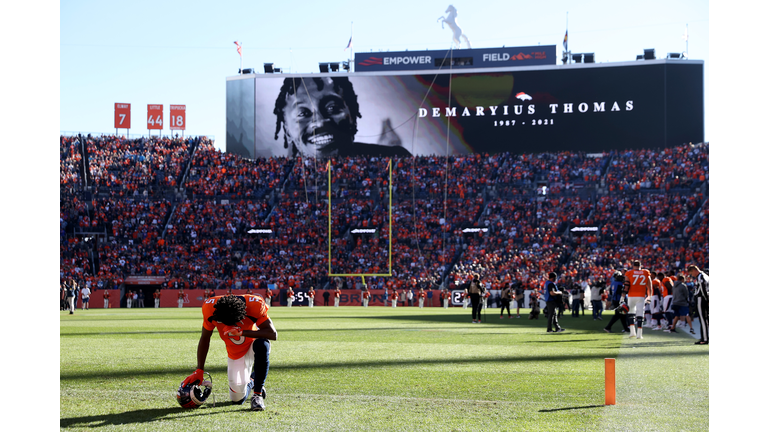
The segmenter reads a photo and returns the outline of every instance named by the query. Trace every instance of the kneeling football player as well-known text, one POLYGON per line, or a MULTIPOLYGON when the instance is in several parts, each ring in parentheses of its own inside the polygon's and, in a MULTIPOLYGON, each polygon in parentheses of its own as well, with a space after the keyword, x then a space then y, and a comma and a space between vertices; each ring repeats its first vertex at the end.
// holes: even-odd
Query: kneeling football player
POLYGON ((202 331, 197 350, 197 370, 183 381, 184 385, 198 380, 202 383, 205 363, 209 348, 211 336, 216 329, 226 346, 228 359, 227 369, 229 388, 229 396, 233 404, 243 404, 252 389, 251 410, 263 411, 265 407, 264 401, 265 393, 264 386, 269 367, 270 340, 277 340, 277 333, 267 313, 269 308, 259 296, 246 294, 239 296, 229 295, 212 297, 204 302, 202 309, 204 319, 202 331))

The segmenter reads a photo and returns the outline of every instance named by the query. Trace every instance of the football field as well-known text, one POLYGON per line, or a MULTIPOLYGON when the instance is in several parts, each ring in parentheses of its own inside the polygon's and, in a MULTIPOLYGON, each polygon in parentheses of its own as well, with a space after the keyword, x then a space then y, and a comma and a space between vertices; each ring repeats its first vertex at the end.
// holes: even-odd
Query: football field
POLYGON ((602 330, 613 312, 604 313, 604 321, 593 321, 590 312, 578 319, 566 314, 561 321, 566 333, 546 333, 546 319, 499 319, 498 309, 489 309, 484 324, 472 324, 469 309, 363 307, 274 307, 268 312, 278 332, 278 340, 272 343, 265 412, 250 412, 248 404, 237 406, 228 404, 225 343, 214 333, 205 369, 213 376, 213 397, 200 409, 184 410, 176 403, 175 392, 182 380, 195 370, 197 345, 202 325, 201 309, 118 309, 60 312, 60 426, 62 430, 235 431, 517 431, 577 431, 709 430, 709 346, 693 346, 694 339, 684 333, 672 334, 644 329, 644 339, 637 341, 619 333, 607 334, 602 330), (616 406, 604 406, 604 358, 616 358, 616 406))

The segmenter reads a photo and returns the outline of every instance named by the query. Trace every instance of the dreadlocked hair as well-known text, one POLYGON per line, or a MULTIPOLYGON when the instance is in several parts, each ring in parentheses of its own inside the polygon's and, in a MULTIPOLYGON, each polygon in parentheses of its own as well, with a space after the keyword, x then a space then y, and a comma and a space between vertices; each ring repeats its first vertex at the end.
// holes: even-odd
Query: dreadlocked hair
MULTIPOLYGON (((332 77, 334 89, 340 90, 342 94, 342 98, 349 109, 353 119, 362 118, 359 109, 358 99, 351 83, 347 77, 332 77)), ((275 102, 275 106, 273 112, 276 116, 276 126, 274 138, 277 141, 281 126, 284 122, 284 109, 287 104, 287 95, 295 95, 296 91, 293 83, 298 80, 291 78, 285 78, 279 94, 275 102)), ((326 83, 320 78, 312 78, 319 90, 323 89, 326 83)), ((357 126, 355 121, 353 127, 353 135, 357 133, 357 126)), ((284 147, 288 148, 287 138, 284 134, 284 147)), ((300 87, 302 82, 300 78, 297 83, 296 87, 300 87)))
POLYGON ((226 325, 231 326, 242 320, 246 315, 246 306, 245 302, 236 296, 232 295, 226 295, 219 299, 214 306, 215 310, 212 317, 213 319, 226 325))

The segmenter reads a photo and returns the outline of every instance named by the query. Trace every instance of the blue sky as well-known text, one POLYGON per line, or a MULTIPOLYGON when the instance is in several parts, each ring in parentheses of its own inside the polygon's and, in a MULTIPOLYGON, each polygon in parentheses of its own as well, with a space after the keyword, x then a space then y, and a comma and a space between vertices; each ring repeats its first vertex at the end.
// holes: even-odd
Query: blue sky
MULTIPOLYGON (((437 49, 449 48, 452 33, 437 22, 451 1, 333 1, 325 5, 310 1, 276 2, 257 1, 247 2, 157 1, 111 2, 73 0, 60 2, 60 131, 113 132, 113 103, 132 103, 132 134, 146 134, 146 104, 163 104, 167 122, 170 103, 187 105, 187 135, 207 134, 217 137, 217 148, 225 148, 225 77, 235 75, 241 63, 233 41, 243 44, 243 66, 262 72, 264 62, 271 62, 287 71, 303 73, 318 72, 318 61, 343 61, 349 55, 343 51, 353 30, 355 52, 437 49)), ((559 58, 567 19, 571 52, 594 52, 597 62, 633 61, 646 48, 656 48, 657 57, 686 50, 683 35, 688 24, 690 58, 705 60, 705 78, 708 82, 709 46, 709 7, 706 1, 655 1, 637 2, 597 1, 557 1, 535 2, 492 1, 481 3, 462 0, 452 2, 459 12, 459 23, 475 48, 556 44, 559 58)))

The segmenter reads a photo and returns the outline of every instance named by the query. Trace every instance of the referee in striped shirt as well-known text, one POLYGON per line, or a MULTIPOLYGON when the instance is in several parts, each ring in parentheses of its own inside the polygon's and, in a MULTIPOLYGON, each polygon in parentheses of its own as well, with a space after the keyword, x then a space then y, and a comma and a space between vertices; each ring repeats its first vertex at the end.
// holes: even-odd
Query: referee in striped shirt
POLYGON ((704 273, 695 265, 690 265, 687 269, 688 273, 694 280, 695 291, 694 292, 694 302, 699 316, 701 332, 701 339, 694 344, 701 345, 708 345, 709 341, 709 277, 704 273))

